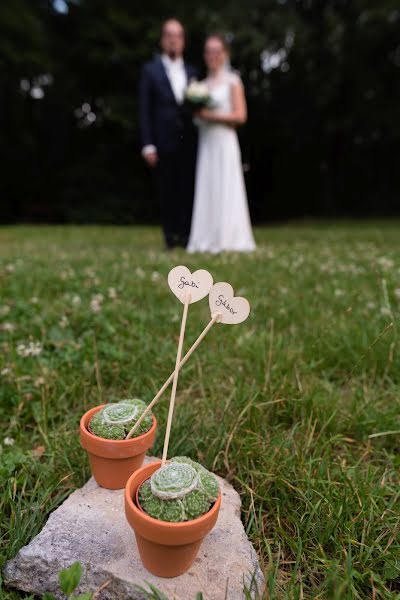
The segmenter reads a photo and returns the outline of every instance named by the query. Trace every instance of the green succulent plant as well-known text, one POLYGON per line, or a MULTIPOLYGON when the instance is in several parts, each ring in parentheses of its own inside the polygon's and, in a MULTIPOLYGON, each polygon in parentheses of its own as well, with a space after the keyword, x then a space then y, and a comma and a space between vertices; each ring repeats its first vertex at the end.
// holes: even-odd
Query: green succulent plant
MULTIPOLYGON (((125 399, 115 403, 108 404, 94 415, 90 421, 88 428, 90 432, 102 438, 116 440, 123 440, 144 411, 146 407, 146 403, 139 399, 125 399)), ((137 437, 147 432, 152 427, 152 414, 150 411, 133 435, 132 437, 137 437)))
POLYGON ((186 457, 174 457, 168 463, 153 473, 151 477, 140 486, 139 497, 140 504, 144 511, 152 517, 160 520, 172 522, 181 522, 195 519, 206 513, 217 499, 219 492, 218 482, 215 476, 198 463, 186 457))

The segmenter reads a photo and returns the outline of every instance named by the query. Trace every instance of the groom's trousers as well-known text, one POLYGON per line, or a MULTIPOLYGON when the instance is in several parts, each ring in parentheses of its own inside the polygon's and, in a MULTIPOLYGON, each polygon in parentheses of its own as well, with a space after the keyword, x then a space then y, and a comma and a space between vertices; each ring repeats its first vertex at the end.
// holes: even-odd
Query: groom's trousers
POLYGON ((165 240, 167 247, 182 246, 186 247, 189 236, 193 204, 196 152, 196 146, 191 140, 186 143, 182 139, 175 152, 159 153, 158 178, 160 210, 165 240))

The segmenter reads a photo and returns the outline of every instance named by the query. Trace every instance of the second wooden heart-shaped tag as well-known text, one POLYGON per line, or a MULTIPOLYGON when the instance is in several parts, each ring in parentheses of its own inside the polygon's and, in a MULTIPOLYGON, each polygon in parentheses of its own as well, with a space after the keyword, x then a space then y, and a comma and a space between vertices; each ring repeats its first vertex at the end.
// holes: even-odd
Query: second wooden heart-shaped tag
POLYGON ((213 279, 210 273, 203 269, 197 270, 192 275, 188 268, 184 266, 176 266, 168 273, 168 284, 171 290, 180 301, 184 304, 186 292, 190 292, 190 304, 200 300, 208 295, 213 284, 213 279))
POLYGON ((250 305, 246 298, 234 296, 234 291, 231 285, 225 282, 221 282, 214 284, 209 294, 209 303, 212 318, 218 311, 221 315, 217 321, 217 322, 227 324, 237 324, 246 320, 250 313, 250 305))

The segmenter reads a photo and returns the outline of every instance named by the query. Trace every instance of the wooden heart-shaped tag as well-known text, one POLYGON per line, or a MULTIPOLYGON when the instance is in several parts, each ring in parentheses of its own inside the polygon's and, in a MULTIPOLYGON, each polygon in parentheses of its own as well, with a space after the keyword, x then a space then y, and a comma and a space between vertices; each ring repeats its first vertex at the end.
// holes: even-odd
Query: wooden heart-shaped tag
POLYGON ((237 324, 246 320, 250 313, 250 305, 246 298, 234 296, 234 291, 231 285, 225 282, 217 282, 211 289, 209 296, 209 302, 212 318, 218 311, 221 315, 217 321, 217 322, 227 324, 237 324))
POLYGON ((176 266, 168 273, 168 285, 177 298, 184 304, 186 292, 190 292, 190 304, 200 300, 208 295, 213 284, 213 279, 211 275, 208 271, 202 269, 195 271, 192 275, 188 268, 184 266, 176 266))

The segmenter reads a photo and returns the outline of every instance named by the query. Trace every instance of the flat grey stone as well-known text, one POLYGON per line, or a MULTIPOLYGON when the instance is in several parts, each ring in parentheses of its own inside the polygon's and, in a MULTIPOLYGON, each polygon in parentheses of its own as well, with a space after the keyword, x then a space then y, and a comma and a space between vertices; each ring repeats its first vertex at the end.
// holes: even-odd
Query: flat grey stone
POLYGON ((244 588, 252 589, 252 597, 257 597, 264 590, 264 579, 254 550, 246 535, 240 519, 240 498, 232 486, 218 477, 223 497, 220 513, 215 527, 204 540, 197 558, 189 571, 178 577, 169 579, 156 577, 148 572, 141 563, 133 531, 125 520, 123 490, 114 491, 100 488, 92 478, 81 488, 76 491, 57 509, 50 516, 42 531, 10 561, 6 564, 4 572, 6 584, 24 591, 42 594, 46 591, 59 595, 58 572, 76 561, 81 561, 84 573, 79 591, 97 590, 105 581, 111 580, 98 596, 98 600, 143 600, 143 594, 137 590, 136 585, 147 587, 146 582, 152 583, 171 600, 195 600, 196 592, 203 592, 205 600, 241 600, 245 598, 244 588))

